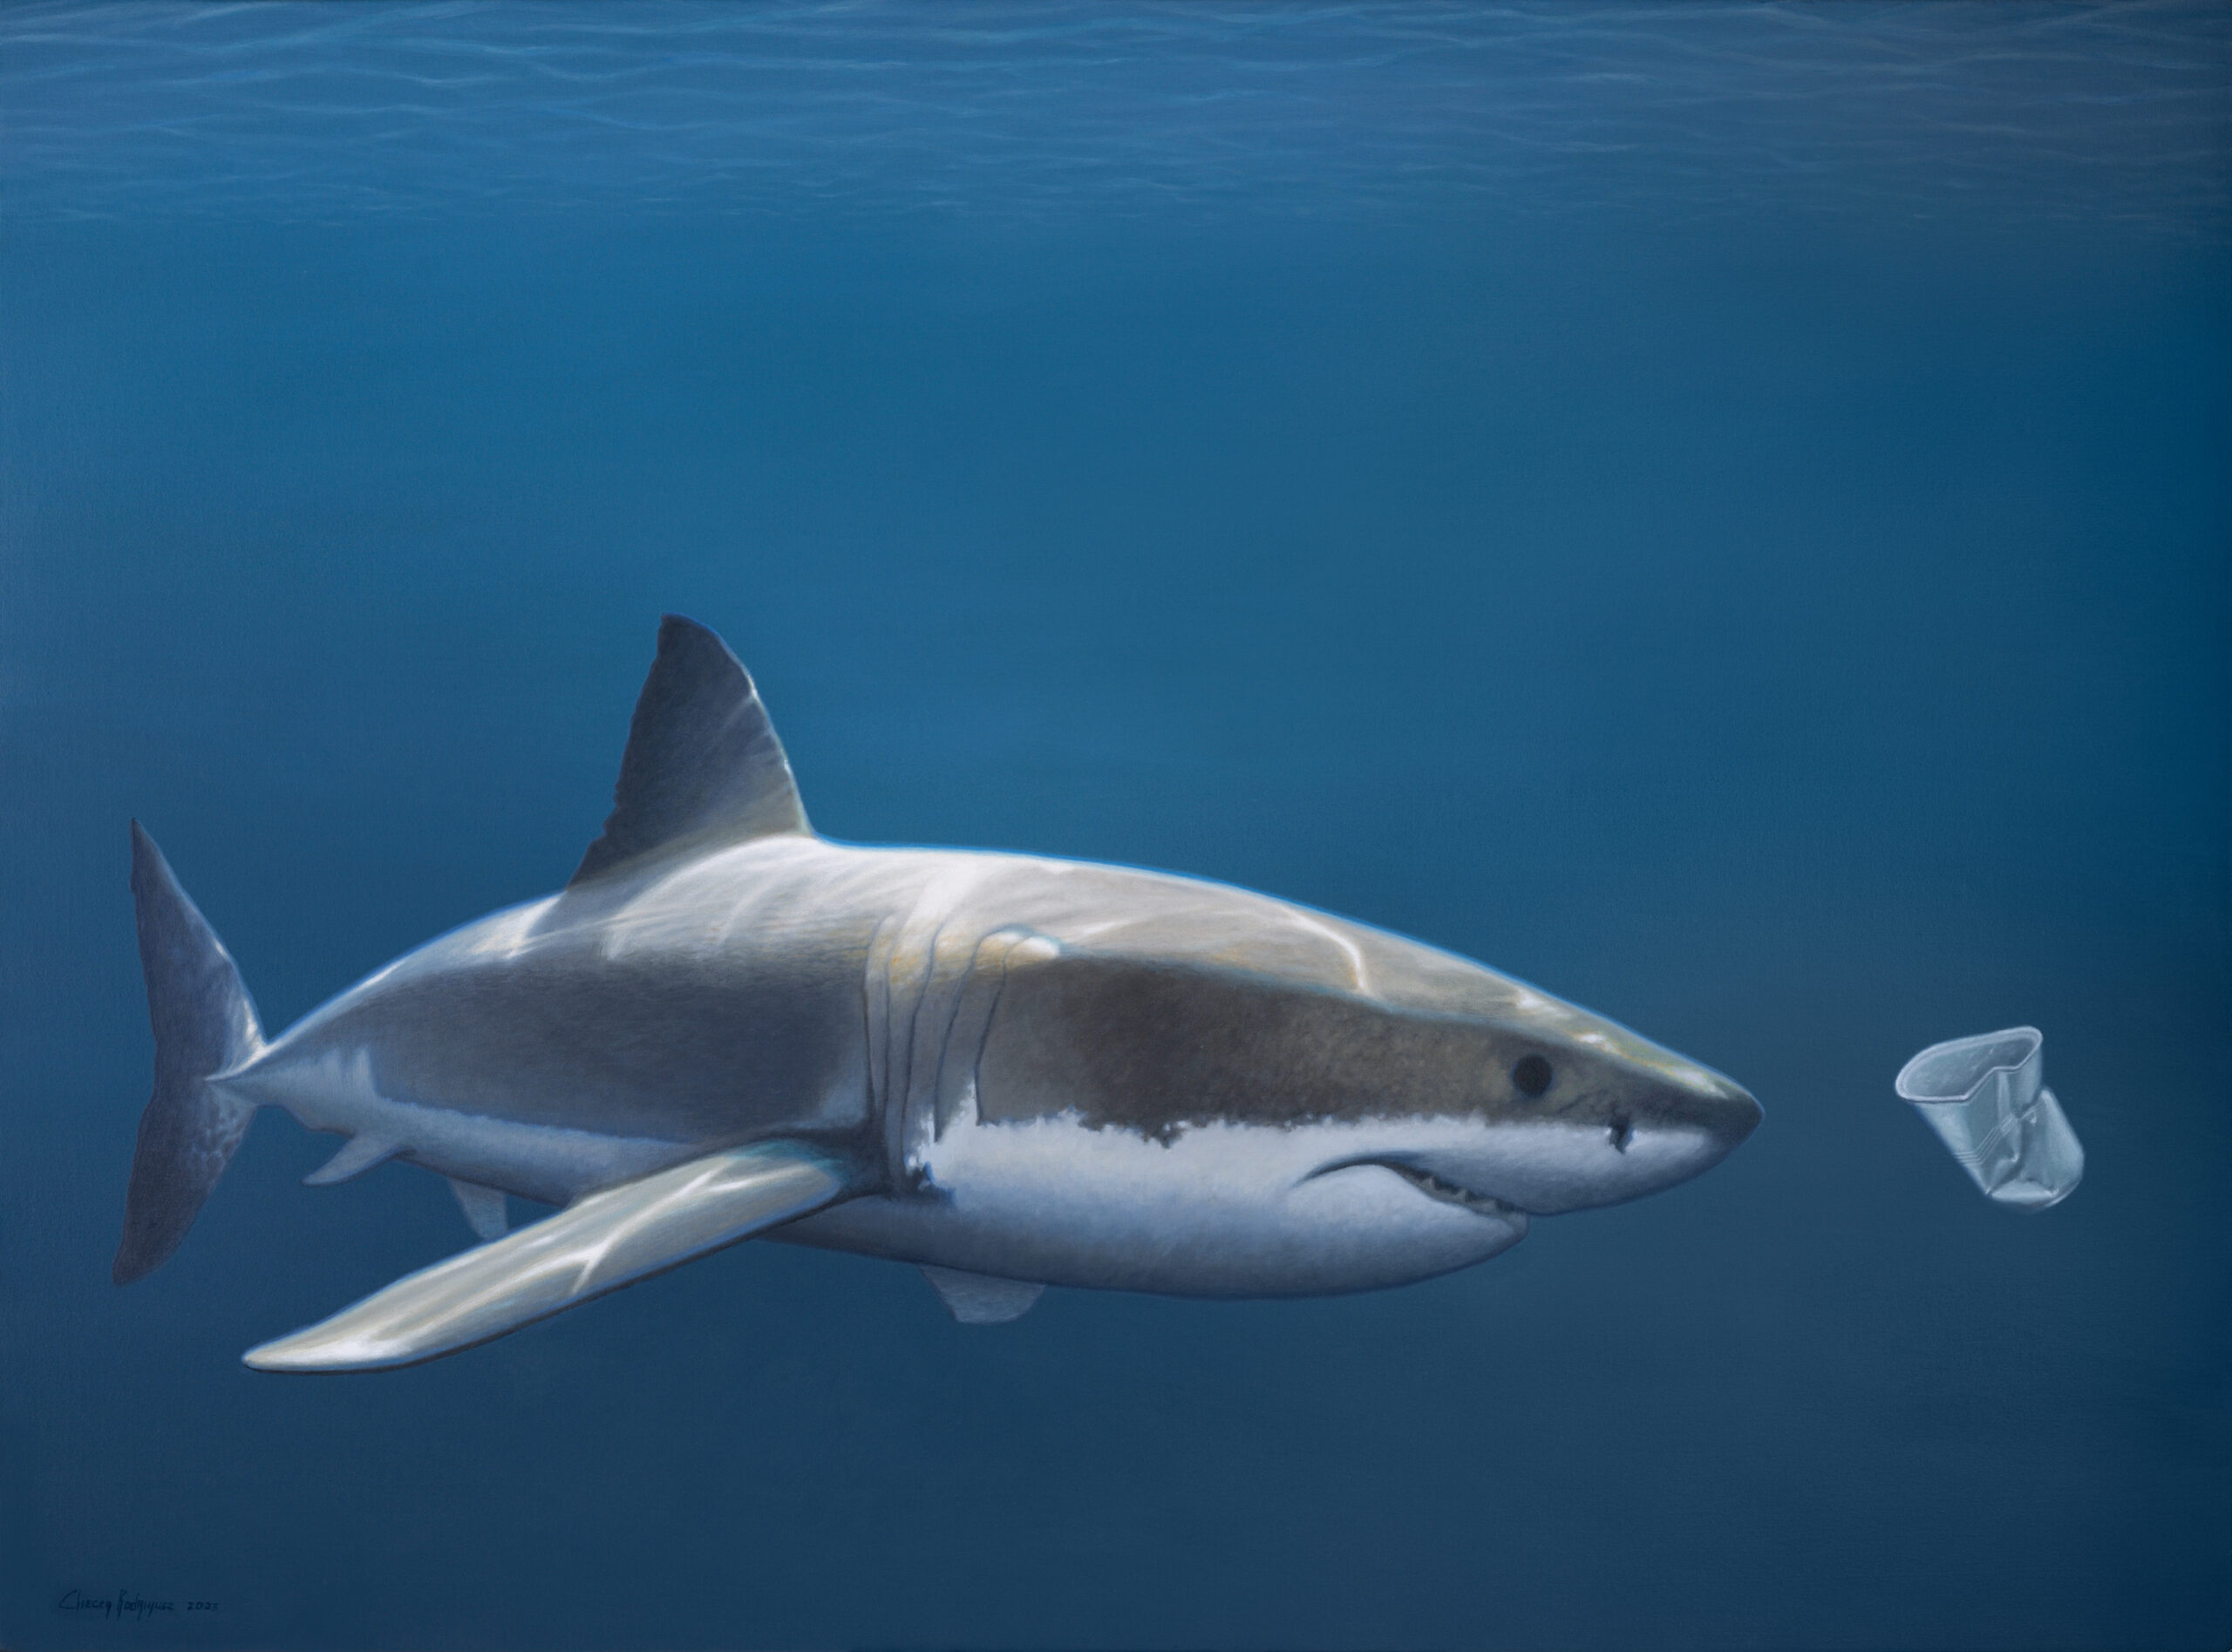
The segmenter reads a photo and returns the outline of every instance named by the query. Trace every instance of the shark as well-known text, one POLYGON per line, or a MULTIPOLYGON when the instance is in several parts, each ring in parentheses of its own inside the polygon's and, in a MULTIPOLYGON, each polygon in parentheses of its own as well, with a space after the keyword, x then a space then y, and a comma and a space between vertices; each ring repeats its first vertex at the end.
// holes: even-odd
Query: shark
POLYGON ((1401 1286, 1488 1260, 1521 1241, 1535 1220, 1637 1199, 1691 1179, 1725 1158, 1761 1121, 1760 1105, 1736 1082, 1523 982, 1412 939, 1234 886, 1161 872, 1014 853, 840 844, 810 826, 788 759, 750 675, 714 631, 670 614, 634 711, 609 816, 561 892, 482 917, 405 954, 268 1039, 236 966, 143 826, 132 823, 132 887, 155 1050, 153 1091, 140 1122, 113 1280, 133 1281, 176 1251, 258 1112, 274 1107, 342 1141, 308 1184, 331 1186, 394 1159, 448 1179, 476 1243, 242 1357, 275 1373, 381 1370, 453 1355, 752 1236, 915 1264, 962 1323, 1015 1320, 1050 1286, 1213 1298, 1319 1296, 1401 1286), (557 1208, 514 1228, 509 1196, 557 1208))

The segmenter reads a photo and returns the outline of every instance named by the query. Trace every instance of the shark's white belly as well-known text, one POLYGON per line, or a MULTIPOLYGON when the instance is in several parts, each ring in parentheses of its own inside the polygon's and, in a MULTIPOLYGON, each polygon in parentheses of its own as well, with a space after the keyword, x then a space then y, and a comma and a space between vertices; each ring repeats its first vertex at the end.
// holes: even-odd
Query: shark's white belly
MULTIPOLYGON (((971 1111, 909 1156, 918 1177, 906 1192, 858 1197, 770 1233, 775 1239, 1035 1282, 1214 1297, 1299 1295, 1381 1288, 1460 1268, 1494 1255, 1525 1235, 1523 1214, 1492 1215, 1431 1197, 1382 1164, 1324 1168, 1386 1150, 1386 1125, 1323 1123, 1289 1127, 1217 1124, 1185 1129, 1167 1143, 1126 1130, 1085 1126, 1073 1113, 983 1123, 971 1111)), ((392 1098, 378 1091, 367 1050, 333 1051, 231 1082, 247 1099, 282 1104, 309 1128, 344 1133, 379 1152, 357 1156, 358 1169, 391 1155, 449 1176, 555 1203, 664 1168, 697 1151, 686 1143, 534 1125, 392 1098)), ((1422 1135, 1406 1146, 1444 1146, 1422 1135)))
POLYGON ((1049 1284, 1215 1297, 1310 1295, 1382 1288, 1465 1267, 1493 1256, 1525 1235, 1524 1214, 1492 1215, 1429 1196, 1384 1165, 1356 1164, 1328 1172, 1322 1167, 1384 1147, 1385 1132, 1370 1125, 1318 1124, 1284 1128, 1220 1124, 1185 1130, 1167 1144, 1126 1130, 1086 1128, 1070 1114, 952 1128, 922 1151, 922 1184, 907 1192, 854 1199, 769 1233, 770 1238, 1049 1284))

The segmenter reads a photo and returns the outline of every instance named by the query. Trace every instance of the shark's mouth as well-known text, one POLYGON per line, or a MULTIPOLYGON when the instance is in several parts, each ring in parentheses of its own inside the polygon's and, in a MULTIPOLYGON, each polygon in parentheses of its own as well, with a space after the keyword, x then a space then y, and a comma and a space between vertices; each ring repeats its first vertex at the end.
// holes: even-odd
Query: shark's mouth
POLYGON ((1423 1193, 1439 1201, 1460 1207, 1473 1214, 1525 1228, 1528 1214, 1519 1207, 1443 1180, 1412 1166, 1388 1160, 1368 1161, 1394 1173, 1423 1193))

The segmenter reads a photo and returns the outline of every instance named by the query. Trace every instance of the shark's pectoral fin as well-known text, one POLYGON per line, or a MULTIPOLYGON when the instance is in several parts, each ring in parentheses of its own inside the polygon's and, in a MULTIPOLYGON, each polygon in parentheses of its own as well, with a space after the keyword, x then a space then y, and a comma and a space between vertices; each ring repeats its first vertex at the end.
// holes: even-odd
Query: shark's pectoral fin
POLYGON ((498 1189, 452 1178, 446 1178, 473 1232, 483 1241, 492 1241, 504 1237, 508 1228, 508 1215, 504 1193, 498 1189))
POLYGON ((582 1198, 556 1215, 407 1276, 323 1322, 248 1351, 243 1362, 255 1369, 287 1371, 369 1370, 416 1363, 463 1349, 835 1201, 853 1190, 847 1173, 813 1149, 793 1142, 775 1142, 724 1151, 582 1198))
POLYGON ((969 1324, 1002 1323, 1018 1318, 1034 1306, 1045 1288, 1043 1284, 1010 1280, 922 1264, 920 1269, 958 1323, 969 1324))
POLYGON ((303 1178, 304 1186, 323 1186, 347 1181, 396 1156, 402 1150, 403 1143, 361 1134, 350 1139, 323 1166, 303 1178))

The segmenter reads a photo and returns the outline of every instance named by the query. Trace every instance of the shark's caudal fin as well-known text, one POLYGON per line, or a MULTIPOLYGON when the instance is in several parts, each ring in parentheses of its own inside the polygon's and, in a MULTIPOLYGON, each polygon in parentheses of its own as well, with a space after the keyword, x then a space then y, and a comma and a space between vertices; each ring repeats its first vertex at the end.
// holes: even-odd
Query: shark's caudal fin
POLYGON ((263 1043, 256 1014, 231 958, 176 879, 157 846, 135 819, 132 825, 133 889, 155 1052, 154 1088, 139 1125, 122 1240, 112 1268, 114 1281, 126 1284, 150 1271, 176 1250, 246 1132, 255 1108, 206 1082, 253 1057, 263 1043))
POLYGON ((569 888, 647 858, 690 847, 711 848, 775 833, 811 832, 786 755, 750 676, 716 634, 690 619, 670 614, 662 619, 656 659, 639 695, 615 794, 615 807, 571 879, 569 888))

